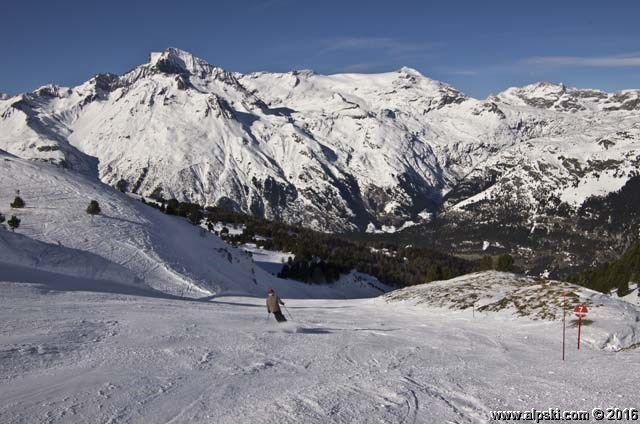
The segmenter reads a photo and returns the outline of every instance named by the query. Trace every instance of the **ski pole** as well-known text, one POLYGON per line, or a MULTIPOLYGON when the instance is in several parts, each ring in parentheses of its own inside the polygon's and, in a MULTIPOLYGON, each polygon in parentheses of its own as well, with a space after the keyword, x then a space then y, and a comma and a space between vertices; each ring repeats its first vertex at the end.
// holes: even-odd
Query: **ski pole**
POLYGON ((282 305, 287 312, 287 314, 291 317, 289 318, 293 321, 294 319, 292 315, 288 309, 285 305, 282 305))

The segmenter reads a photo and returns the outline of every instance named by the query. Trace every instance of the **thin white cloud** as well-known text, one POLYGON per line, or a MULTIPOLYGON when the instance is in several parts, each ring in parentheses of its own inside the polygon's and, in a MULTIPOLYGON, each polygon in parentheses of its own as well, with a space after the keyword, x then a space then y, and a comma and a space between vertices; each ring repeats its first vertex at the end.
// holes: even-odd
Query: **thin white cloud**
POLYGON ((344 37, 325 40, 323 43, 325 46, 325 51, 366 50, 379 50, 401 52, 416 52, 428 50, 433 47, 433 43, 421 42, 409 42, 394 38, 380 37, 344 37))
POLYGON ((524 64, 564 67, 635 67, 640 66, 640 55, 626 55, 622 56, 612 56, 590 57, 564 56, 545 56, 528 58, 524 60, 524 64))
POLYGON ((352 64, 341 68, 341 72, 352 73, 363 73, 380 72, 383 67, 379 64, 365 63, 358 63, 352 64))

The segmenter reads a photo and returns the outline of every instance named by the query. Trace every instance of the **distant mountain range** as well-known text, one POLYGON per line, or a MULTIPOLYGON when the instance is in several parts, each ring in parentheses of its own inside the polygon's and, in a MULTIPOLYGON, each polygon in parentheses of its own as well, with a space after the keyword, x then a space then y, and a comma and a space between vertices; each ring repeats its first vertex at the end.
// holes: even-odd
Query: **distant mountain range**
POLYGON ((640 90, 626 90, 615 93, 569 88, 561 84, 541 83, 510 89, 484 100, 472 99, 449 85, 429 79, 410 67, 383 74, 343 74, 326 76, 307 71, 244 74, 229 72, 181 50, 171 48, 150 55, 148 62, 122 75, 100 74, 81 85, 69 88, 48 85, 16 97, 0 96, 0 148, 23 158, 47 161, 99 177, 104 182, 147 197, 186 200, 208 205, 219 205, 265 217, 327 231, 393 232, 447 215, 477 220, 497 207, 518 215, 518 222, 532 231, 560 215, 573 216, 591 195, 606 195, 622 188, 637 173, 640 162, 640 90))

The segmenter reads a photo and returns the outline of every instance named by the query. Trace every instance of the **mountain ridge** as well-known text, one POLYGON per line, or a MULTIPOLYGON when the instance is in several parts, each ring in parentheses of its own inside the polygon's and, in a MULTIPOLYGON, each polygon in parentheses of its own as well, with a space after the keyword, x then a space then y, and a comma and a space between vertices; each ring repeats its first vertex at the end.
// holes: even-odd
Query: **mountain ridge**
POLYGON ((511 88, 481 101, 467 96, 449 85, 431 79, 410 68, 379 74, 347 74, 321 75, 311 71, 239 73, 226 71, 177 48, 149 54, 149 61, 120 76, 102 73, 71 89, 50 84, 0 102, 0 148, 24 158, 48 161, 99 177, 104 182, 144 196, 167 199, 172 197, 208 205, 216 205, 327 231, 392 231, 428 221, 438 214, 463 210, 496 192, 523 192, 532 226, 538 209, 552 197, 574 209, 589 196, 617 190, 630 178, 638 161, 635 155, 640 128, 638 89, 607 93, 598 90, 569 88, 562 84, 540 83, 511 88), (590 186, 604 174, 607 180, 590 192, 590 186), (504 189, 513 185, 513 177, 519 181, 518 190, 504 189))

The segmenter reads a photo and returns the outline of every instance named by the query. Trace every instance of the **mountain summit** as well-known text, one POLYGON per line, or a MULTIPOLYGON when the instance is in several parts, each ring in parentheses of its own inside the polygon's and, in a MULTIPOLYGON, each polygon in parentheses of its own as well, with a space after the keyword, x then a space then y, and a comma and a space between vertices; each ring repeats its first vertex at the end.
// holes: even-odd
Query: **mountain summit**
POLYGON ((193 75, 203 76, 214 67, 204 60, 196 57, 190 53, 176 48, 169 48, 161 52, 152 52, 149 56, 149 64, 155 67, 162 72, 179 74, 186 73, 193 75))
POLYGON ((440 213, 465 213, 488 200, 516 206, 533 226, 552 208, 578 208, 589 196, 619 190, 637 170, 640 133, 640 103, 637 90, 608 93, 596 90, 581 90, 548 83, 512 88, 485 100, 471 99, 449 85, 429 79, 410 67, 387 73, 320 75, 307 71, 244 74, 229 72, 179 49, 171 48, 150 55, 150 61, 123 75, 101 74, 74 88, 46 86, 32 92, 0 100, 0 149, 24 158, 42 160, 98 176, 104 182, 147 197, 187 200, 207 205, 220 205, 261 216, 331 231, 393 231, 423 222, 440 213))

